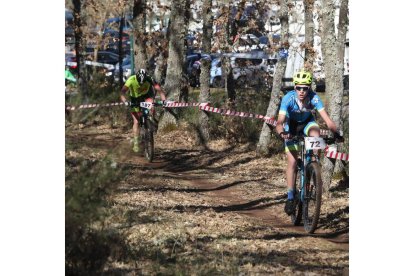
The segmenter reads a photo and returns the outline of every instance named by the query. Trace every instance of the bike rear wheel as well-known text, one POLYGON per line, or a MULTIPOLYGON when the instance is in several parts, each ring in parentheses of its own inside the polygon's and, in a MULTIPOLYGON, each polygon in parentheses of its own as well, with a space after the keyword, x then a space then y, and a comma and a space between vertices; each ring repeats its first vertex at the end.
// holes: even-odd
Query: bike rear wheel
POLYGON ((319 218, 322 198, 322 184, 320 164, 313 162, 308 165, 306 172, 306 182, 304 186, 305 192, 305 196, 303 204, 303 219, 305 231, 309 233, 313 233, 317 226, 319 218))
MULTIPOLYGON (((291 217, 291 222, 296 226, 300 225, 302 217, 302 203, 300 199, 300 191, 299 193, 296 189, 295 198, 295 204, 297 204, 295 211, 290 217, 291 217)), ((295 173, 294 172, 295 177, 295 181, 294 186, 297 187, 301 185, 300 180, 300 174, 297 169, 295 173)))

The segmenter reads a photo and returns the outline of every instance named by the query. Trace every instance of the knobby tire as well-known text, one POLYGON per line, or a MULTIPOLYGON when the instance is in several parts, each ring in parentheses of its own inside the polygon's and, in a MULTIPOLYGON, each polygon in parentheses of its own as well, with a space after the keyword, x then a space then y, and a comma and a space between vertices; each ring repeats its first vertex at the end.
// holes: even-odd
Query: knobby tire
POLYGON ((146 158, 149 162, 152 162, 153 161, 154 153, 154 142, 153 133, 149 120, 146 120, 143 128, 144 132, 144 154, 146 158))
MULTIPOLYGON (((291 222, 296 226, 300 225, 302 217, 302 203, 300 199, 300 192, 297 191, 299 190, 296 190, 295 197, 296 204, 295 211, 290 217, 291 217, 291 222)), ((298 170, 296 170, 294 174, 295 175, 294 180, 295 180, 294 187, 300 187, 301 183, 300 182, 300 174, 298 170)))
POLYGON ((303 203, 303 219, 305 231, 308 233, 313 233, 317 226, 319 218, 322 198, 322 182, 320 165, 314 162, 313 162, 308 165, 306 172, 306 179, 308 184, 305 183, 305 199, 303 203))

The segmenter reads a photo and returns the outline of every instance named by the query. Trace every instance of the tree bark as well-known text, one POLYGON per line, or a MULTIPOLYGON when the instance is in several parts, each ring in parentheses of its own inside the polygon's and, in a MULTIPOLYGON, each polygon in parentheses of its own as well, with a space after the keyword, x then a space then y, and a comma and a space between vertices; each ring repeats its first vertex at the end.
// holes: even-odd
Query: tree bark
MULTIPOLYGON (((338 127, 339 130, 342 125, 341 120, 343 93, 343 73, 344 69, 343 54, 339 55, 338 45, 338 41, 335 34, 334 15, 335 17, 335 6, 332 0, 321 0, 322 7, 321 12, 321 33, 322 51, 325 67, 325 81, 328 104, 327 111, 331 118, 338 127), (342 61, 340 58, 342 55, 342 61)), ((328 158, 324 158, 322 168, 323 191, 327 192, 330 186, 335 165, 335 161, 328 158)), ((343 20, 340 24, 345 24, 343 20)))
POLYGON ((348 28, 347 28, 349 23, 348 16, 348 0, 342 0, 341 3, 339 14, 338 33, 338 60, 344 62, 345 45, 346 41, 346 33, 348 28))
POLYGON ((86 80, 87 75, 86 68, 84 65, 84 56, 82 53, 85 47, 85 41, 82 30, 83 26, 82 4, 82 0, 73 0, 72 2, 74 6, 74 23, 75 45, 75 49, 77 66, 76 70, 77 76, 77 85, 80 93, 82 97, 83 102, 88 102, 88 97, 87 78, 86 80))
MULTIPOLYGON (((267 109, 266 116, 271 117, 276 117, 277 108, 278 108, 280 100, 279 96, 280 90, 282 86, 282 79, 285 73, 287 64, 287 57, 279 58, 278 60, 273 77, 273 82, 270 101, 267 109)), ((281 23, 281 44, 279 49, 288 49, 289 47, 288 37, 289 25, 288 5, 288 0, 281 0, 280 3, 279 19, 281 23)), ((256 153, 260 156, 269 155, 269 150, 268 146, 270 142, 272 129, 267 123, 263 123, 263 125, 258 144, 257 143, 256 153)))
MULTIPOLYGON (((212 9, 212 0, 203 0, 203 28, 202 45, 202 49, 204 53, 211 53, 211 45, 213 21, 212 9)), ((199 102, 210 102, 210 81, 211 59, 201 59, 200 89, 199 102)), ((208 126, 209 122, 208 112, 201 111, 199 114, 199 123, 200 143, 204 145, 209 141, 210 135, 208 126)))
POLYGON ((304 66, 309 72, 313 72, 313 65, 315 58, 316 51, 315 51, 313 47, 314 45, 314 27, 313 16, 314 4, 314 0, 304 0, 305 18, 305 66, 304 66))
MULTIPOLYGON (((119 34, 118 47, 118 51, 119 59, 118 57, 119 67, 119 77, 120 83, 119 81, 120 87, 121 90, 124 84, 123 79, 123 68, 122 66, 123 58, 122 40, 122 36, 124 27, 125 19, 124 15, 122 15, 119 26, 119 34)), ((131 74, 133 74, 132 72, 131 74)))
POLYGON ((163 52, 161 51, 157 57, 156 60, 156 66, 154 74, 155 80, 162 85, 164 84, 164 80, 165 74, 164 76, 166 65, 166 64, 163 52))
MULTIPOLYGON (((167 94, 168 100, 175 101, 179 101, 181 93, 183 87, 181 83, 182 81, 183 72, 185 57, 184 52, 185 54, 184 42, 188 27, 188 19, 185 17, 189 15, 188 11, 189 7, 189 0, 182 1, 178 0, 173 0, 171 6, 172 7, 171 12, 169 28, 169 50, 167 66, 167 73, 164 87, 167 94)), ((167 125, 172 124, 177 125, 177 116, 171 109, 169 112, 165 112, 159 124, 160 129, 164 128, 167 125)))
POLYGON ((134 30, 133 32, 134 36, 134 53, 130 53, 134 55, 134 65, 136 71, 142 68, 148 70, 148 58, 146 52, 145 44, 146 40, 145 36, 146 18, 146 0, 134 0, 133 7, 133 19, 132 19, 134 30))

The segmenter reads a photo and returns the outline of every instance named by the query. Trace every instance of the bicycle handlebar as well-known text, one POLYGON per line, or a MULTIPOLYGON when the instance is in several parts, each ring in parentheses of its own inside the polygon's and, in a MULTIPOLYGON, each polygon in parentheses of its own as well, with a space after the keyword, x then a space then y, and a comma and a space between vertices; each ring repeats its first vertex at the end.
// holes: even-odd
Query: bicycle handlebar
POLYGON ((143 104, 149 104, 152 106, 150 107, 155 106, 162 106, 164 107, 166 102, 164 101, 156 101, 152 102, 139 102, 139 106, 142 108, 147 108, 147 107, 140 105, 143 104))
MULTIPOLYGON (((324 139, 324 141, 328 144, 333 144, 337 142, 337 141, 341 141, 342 140, 336 137, 331 138, 329 137, 321 137, 320 135, 320 138, 324 139)), ((296 136, 292 136, 289 140, 299 141, 303 141, 306 136, 300 135, 294 135, 296 136)), ((342 139, 344 138, 342 137, 341 137, 342 139)))

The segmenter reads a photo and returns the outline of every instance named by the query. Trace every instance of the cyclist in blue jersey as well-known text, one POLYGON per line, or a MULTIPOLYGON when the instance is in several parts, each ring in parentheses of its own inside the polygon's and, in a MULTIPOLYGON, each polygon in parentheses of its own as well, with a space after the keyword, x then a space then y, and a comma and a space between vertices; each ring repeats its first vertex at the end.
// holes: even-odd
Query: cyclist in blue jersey
POLYGON ((337 132, 337 127, 325 110, 323 102, 317 94, 311 90, 312 76, 310 73, 303 70, 294 74, 293 81, 295 85, 293 90, 287 93, 282 99, 277 121, 276 130, 279 135, 285 140, 285 151, 287 155, 288 162, 286 174, 288 191, 287 192, 288 199, 285 206, 285 212, 289 215, 293 214, 295 210, 294 198, 296 190, 295 183, 294 174, 297 165, 298 151, 298 145, 288 138, 292 136, 303 134, 309 136, 319 137, 320 130, 311 111, 316 109, 328 127, 335 135, 336 138, 341 137, 337 132))

